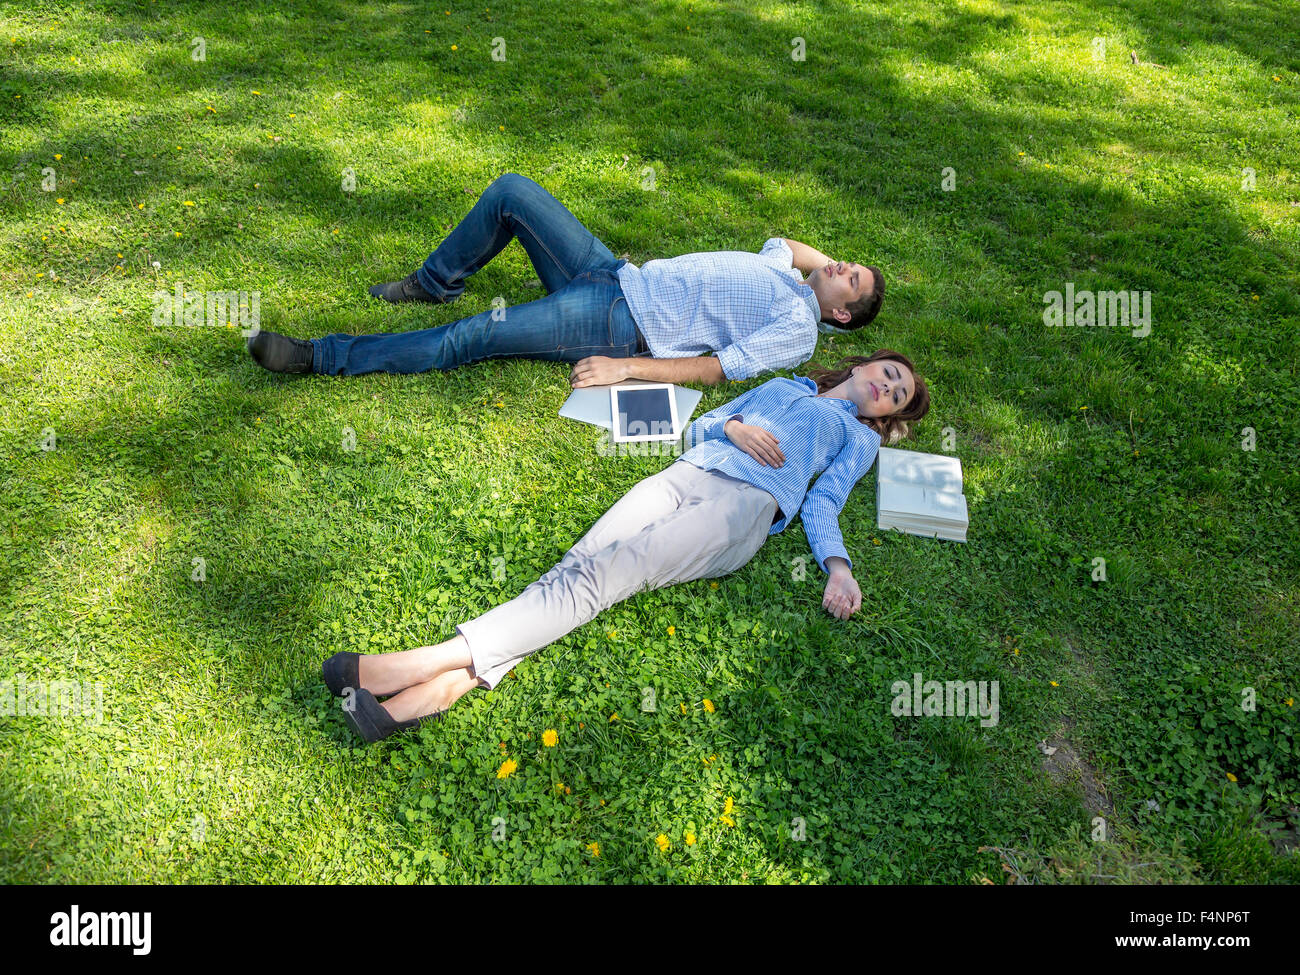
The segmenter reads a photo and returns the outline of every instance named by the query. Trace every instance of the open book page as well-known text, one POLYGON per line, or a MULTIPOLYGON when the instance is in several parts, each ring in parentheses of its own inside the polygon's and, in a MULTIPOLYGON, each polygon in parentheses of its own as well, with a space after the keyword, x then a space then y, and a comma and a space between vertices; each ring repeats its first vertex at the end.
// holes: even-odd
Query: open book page
POLYGON ((965 497, 960 492, 944 491, 917 485, 901 484, 882 481, 878 487, 878 509, 882 517, 888 516, 894 521, 924 522, 940 524, 944 523, 965 525, 968 520, 968 511, 965 497))
POLYGON ((919 451, 882 447, 878 451, 878 477, 882 484, 889 482, 915 485, 962 495, 962 473, 959 458, 925 453, 919 451))
POLYGON ((883 447, 879 449, 877 497, 878 527, 885 530, 894 529, 926 537, 965 541, 968 524, 968 507, 963 491, 960 461, 954 457, 883 447))

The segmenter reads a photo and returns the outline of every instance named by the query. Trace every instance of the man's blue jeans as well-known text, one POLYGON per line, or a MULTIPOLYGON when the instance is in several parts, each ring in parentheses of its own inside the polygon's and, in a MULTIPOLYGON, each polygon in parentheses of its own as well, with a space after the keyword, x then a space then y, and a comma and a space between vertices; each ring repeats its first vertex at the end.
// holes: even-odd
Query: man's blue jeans
POLYGON ((508 173, 498 178, 416 273, 423 289, 448 301, 464 292, 464 279, 483 267, 512 240, 518 237, 549 295, 529 303, 490 310, 438 327, 410 332, 363 335, 335 334, 313 340, 313 372, 334 375, 353 375, 373 372, 418 373, 433 369, 447 370, 485 359, 516 356, 573 363, 588 356, 631 357, 648 351, 627 307, 616 273, 622 262, 545 189, 523 175, 508 173))

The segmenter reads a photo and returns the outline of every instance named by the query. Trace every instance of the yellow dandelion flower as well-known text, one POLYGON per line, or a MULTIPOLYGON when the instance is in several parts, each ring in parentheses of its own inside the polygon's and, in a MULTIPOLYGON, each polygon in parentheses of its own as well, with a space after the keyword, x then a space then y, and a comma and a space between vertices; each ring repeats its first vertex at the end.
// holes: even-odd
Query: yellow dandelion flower
POLYGON ((617 630, 611 630, 606 632, 609 639, 614 639, 617 634, 617 630))
POLYGON ((687 831, 684 836, 684 839, 687 846, 696 844, 696 837, 694 833, 687 831))
POLYGON ((192 207, 196 205, 193 201, 188 200, 184 201, 183 205, 186 206, 192 207))
POLYGON ((545 747, 555 747, 558 741, 558 732, 554 729, 546 729, 543 733, 542 742, 545 747))
POLYGON ((707 713, 715 713, 715 708, 713 702, 709 699, 703 699, 703 706, 707 713))
POLYGON ((499 768, 496 775, 497 779, 505 779, 516 771, 518 767, 518 763, 513 759, 507 759, 499 768))
POLYGON ((451 46, 451 50, 454 51, 458 50, 458 46, 454 44, 451 46))
POLYGON ((733 797, 729 796, 726 799, 724 807, 724 815, 729 815, 733 812, 734 806, 734 802, 733 797))
POLYGON ((619 720, 619 715, 616 713, 610 715, 609 722, 611 723, 619 720))
POLYGON ((499 125, 499 130, 503 132, 505 131, 505 129, 504 125, 499 125))
POLYGON ((873 545, 882 545, 881 539, 873 537, 872 542, 873 545))
POLYGON ((723 815, 719 817, 721 822, 729 826, 735 827, 734 821, 728 815, 723 815))
POLYGON ((142 203, 137 205, 137 209, 142 210, 144 209, 144 204, 142 203))
POLYGON ((1258 301, 1260 297, 1256 294, 1252 294, 1252 300, 1258 301))
POLYGON ((656 843, 661 852, 666 852, 670 847, 670 842, 666 836, 661 833, 656 838, 656 843))
POLYGON ((1228 780, 1234 783, 1238 781, 1236 776, 1232 773, 1228 771, 1227 776, 1228 780))
POLYGON ((680 710, 682 715, 686 715, 687 711, 684 702, 679 703, 680 710))
POLYGON ((593 842, 586 845, 586 849, 595 857, 599 857, 600 853, 600 847, 598 842, 593 842))
POLYGON ((1022 151, 1017 154, 1022 157, 1026 155, 1025 152, 1022 151))
POLYGON ((64 204, 65 202, 65 198, 59 198, 55 201, 59 204, 64 204))
POLYGON ((181 233, 178 231, 174 231, 174 236, 178 238, 181 237, 181 233))
POLYGON ((675 635, 675 626, 671 625, 667 627, 667 633, 670 637, 675 635))
POLYGON ((261 95, 261 92, 256 90, 251 90, 251 93, 255 95, 261 95))
POLYGON ((1059 686, 1058 682, 1054 681, 1050 681, 1051 685, 1051 686, 1055 687, 1059 687, 1059 686))
POLYGON ((565 787, 565 784, 561 782, 556 782, 554 786, 554 790, 558 793, 564 791, 565 787))
POLYGON ((716 581, 711 581, 710 586, 711 589, 715 589, 719 588, 719 583, 716 581))
MULTIPOLYGON (((1288 697, 1290 698, 1285 699, 1285 704, 1289 707, 1294 706, 1294 698, 1288 697)), ((29 292, 29 297, 31 296, 29 292)))

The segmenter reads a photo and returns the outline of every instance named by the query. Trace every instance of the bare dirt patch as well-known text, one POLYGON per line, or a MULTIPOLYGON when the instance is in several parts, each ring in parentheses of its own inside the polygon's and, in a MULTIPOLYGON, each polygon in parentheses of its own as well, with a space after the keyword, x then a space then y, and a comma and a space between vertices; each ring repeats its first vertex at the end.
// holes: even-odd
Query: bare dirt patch
POLYGON ((1101 780, 1092 764, 1073 745, 1068 738, 1074 727, 1073 719, 1065 716, 1062 720, 1062 733, 1046 741, 1049 750, 1056 749, 1043 757, 1043 768, 1057 784, 1074 783, 1081 789, 1083 805, 1093 814, 1109 818, 1114 816, 1114 807, 1101 780))

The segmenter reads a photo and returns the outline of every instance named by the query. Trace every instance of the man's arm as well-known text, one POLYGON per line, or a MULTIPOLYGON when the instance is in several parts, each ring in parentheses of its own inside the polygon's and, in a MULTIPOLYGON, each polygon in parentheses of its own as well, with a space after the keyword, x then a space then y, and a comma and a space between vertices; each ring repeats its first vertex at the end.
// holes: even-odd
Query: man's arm
POLYGON ((785 239, 785 243, 791 250, 793 257, 792 263, 795 268, 805 275, 832 262, 831 258, 810 246, 790 239, 785 239))
POLYGON ((713 356, 693 356, 684 358, 659 359, 644 357, 635 357, 627 360, 630 378, 673 383, 696 382, 712 385, 722 382, 726 379, 719 359, 713 356))
POLYGON ((583 359, 574 365, 570 379, 573 388, 596 385, 608 385, 632 378, 659 382, 717 384, 726 378, 719 360, 715 357, 696 356, 679 358, 659 359, 644 357, 615 358, 600 356, 592 356, 583 359))

